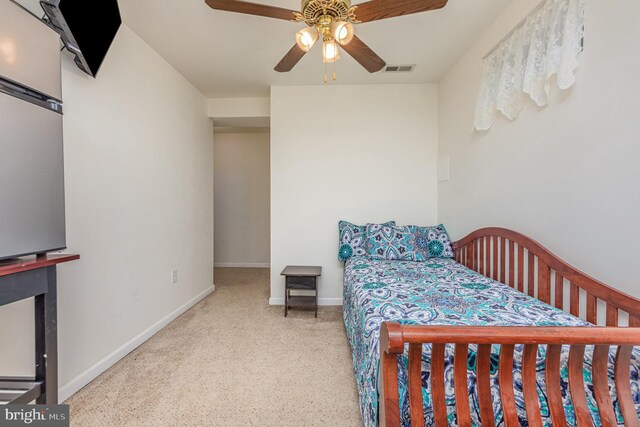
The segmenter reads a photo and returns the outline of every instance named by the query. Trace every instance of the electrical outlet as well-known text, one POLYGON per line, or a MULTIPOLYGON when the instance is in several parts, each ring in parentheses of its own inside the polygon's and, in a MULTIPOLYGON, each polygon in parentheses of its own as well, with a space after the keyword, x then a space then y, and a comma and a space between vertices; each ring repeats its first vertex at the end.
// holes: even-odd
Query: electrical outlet
POLYGON ((178 280, 178 271, 177 269, 173 269, 171 273, 171 284, 177 284, 178 280))

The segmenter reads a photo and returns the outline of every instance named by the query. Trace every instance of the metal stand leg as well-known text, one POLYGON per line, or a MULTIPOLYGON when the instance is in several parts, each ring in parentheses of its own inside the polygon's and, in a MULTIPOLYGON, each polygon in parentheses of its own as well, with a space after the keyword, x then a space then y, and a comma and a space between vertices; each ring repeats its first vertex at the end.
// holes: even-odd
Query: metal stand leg
POLYGON ((47 293, 35 296, 35 367, 36 381, 44 381, 43 385, 44 389, 42 394, 35 402, 39 404, 58 404, 57 329, 57 306, 56 301, 57 295, 56 272, 56 266, 46 268, 46 275, 47 287, 47 293))

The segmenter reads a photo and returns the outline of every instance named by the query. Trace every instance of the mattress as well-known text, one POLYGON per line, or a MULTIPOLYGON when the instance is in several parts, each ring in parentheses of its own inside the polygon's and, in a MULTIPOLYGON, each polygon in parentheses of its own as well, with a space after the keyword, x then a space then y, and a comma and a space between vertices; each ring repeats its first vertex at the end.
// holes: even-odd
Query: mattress
MULTIPOLYGON (((434 259, 424 262, 380 261, 355 256, 346 262, 344 274, 344 298, 343 315, 348 338, 350 342, 363 422, 366 427, 376 426, 378 418, 379 328, 383 321, 395 321, 403 324, 469 326, 593 326, 583 320, 481 275, 450 259, 434 259)), ((433 425, 433 413, 430 392, 430 345, 424 345, 422 366, 425 425, 433 425)), ((401 422, 403 426, 410 426, 406 351, 399 359, 399 378, 401 422)), ((447 345, 445 375, 446 399, 450 425, 456 425, 453 380, 453 346, 447 345)), ((522 346, 516 346, 514 361, 515 396, 521 425, 527 425, 521 384, 522 346)), ((471 409, 474 425, 480 425, 480 410, 475 386, 475 346, 471 345, 468 360, 468 369, 471 409)), ((544 425, 552 425, 545 393, 544 368, 545 346, 540 346, 538 353, 538 391, 544 425)), ((497 373, 500 346, 494 346, 492 353, 491 386, 497 425, 503 425, 497 373)), ((576 425, 568 389, 567 376, 568 348, 564 347, 561 362, 562 392, 568 425, 576 425)), ((593 348, 587 347, 585 358, 585 382, 594 425, 601 425, 592 389, 590 366, 593 348)), ((631 377, 634 400, 640 415, 640 352, 636 349, 632 356, 631 377)), ((623 425, 615 393, 612 369, 610 365, 610 383, 619 424, 623 425)))

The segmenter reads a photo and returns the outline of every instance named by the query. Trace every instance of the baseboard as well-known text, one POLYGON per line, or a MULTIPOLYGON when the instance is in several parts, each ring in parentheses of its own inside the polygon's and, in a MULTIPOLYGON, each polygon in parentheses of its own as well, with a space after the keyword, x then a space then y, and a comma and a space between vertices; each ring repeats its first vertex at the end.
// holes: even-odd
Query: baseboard
POLYGON ((215 262, 214 267, 219 268, 270 268, 270 264, 268 263, 216 263, 215 262))
POLYGON ((63 402, 88 384, 113 365, 142 344, 155 334, 210 294, 215 290, 215 285, 212 286, 189 301, 123 345, 89 368, 59 389, 59 401, 63 402))
MULTIPOLYGON (((318 306, 343 306, 343 298, 318 298, 318 306)), ((284 305, 284 298, 276 298, 272 297, 268 300, 270 305, 284 305)))

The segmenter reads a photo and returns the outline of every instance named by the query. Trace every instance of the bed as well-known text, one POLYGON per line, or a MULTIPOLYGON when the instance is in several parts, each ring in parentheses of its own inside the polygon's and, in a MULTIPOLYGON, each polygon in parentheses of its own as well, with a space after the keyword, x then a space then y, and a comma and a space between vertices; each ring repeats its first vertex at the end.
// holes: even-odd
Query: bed
POLYGON ((423 262, 374 260, 364 256, 353 256, 346 261, 344 275, 344 320, 351 348, 364 426, 499 425, 618 425, 637 426, 640 412, 640 351, 632 347, 640 344, 640 301, 605 285, 569 266, 533 240, 512 231, 487 227, 453 244, 454 258, 432 258, 423 262))

